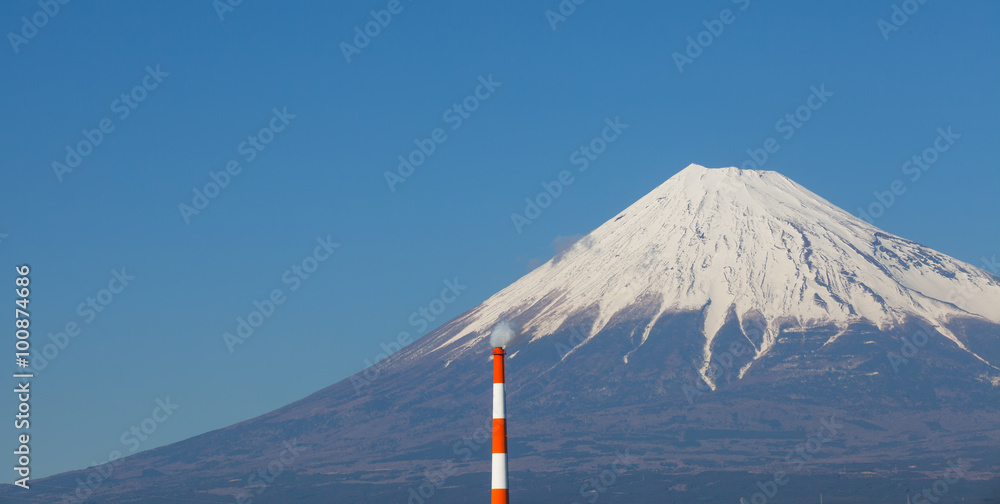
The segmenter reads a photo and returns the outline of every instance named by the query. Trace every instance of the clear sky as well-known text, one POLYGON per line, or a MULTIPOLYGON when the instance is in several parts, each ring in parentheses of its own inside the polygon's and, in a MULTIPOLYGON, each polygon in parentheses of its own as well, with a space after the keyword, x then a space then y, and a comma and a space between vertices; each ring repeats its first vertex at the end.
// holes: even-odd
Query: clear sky
MULTIPOLYGON (((874 224, 981 267, 1000 252, 998 185, 1000 3, 987 1, 895 2, 912 13, 894 16, 893 0, 842 2, 732 0, 655 2, 563 1, 552 0, 524 2, 477 1, 246 2, 219 12, 212 2, 69 2, 50 17, 35 0, 13 0, 0 4, 2 95, 0 158, 4 175, 0 231, 1 281, 14 288, 15 264, 31 264, 32 341, 37 354, 51 341, 50 359, 33 382, 31 429, 35 477, 105 462, 110 452, 148 449, 242 421, 286 404, 358 372, 403 330, 417 336, 480 302, 553 254, 553 245, 589 231, 692 162, 711 167, 742 165, 770 149, 762 168, 779 171, 853 214, 879 201, 873 193, 898 190, 874 224), (249 338, 229 349, 223 337, 277 288, 283 300, 249 338), (566 169, 574 176, 551 204, 517 227, 511 219, 566 169), (146 422, 145 441, 128 432, 152 416, 158 399, 179 406, 168 416, 146 422), (57 335, 69 323, 79 331, 75 337, 57 335), (399 169, 401 155, 420 165, 399 169), (211 200, 194 197, 208 185, 211 200)), ((0 395, 0 453, 15 449, 15 394, 0 395)), ((4 369, 15 370, 12 335, 2 344, 4 369)))

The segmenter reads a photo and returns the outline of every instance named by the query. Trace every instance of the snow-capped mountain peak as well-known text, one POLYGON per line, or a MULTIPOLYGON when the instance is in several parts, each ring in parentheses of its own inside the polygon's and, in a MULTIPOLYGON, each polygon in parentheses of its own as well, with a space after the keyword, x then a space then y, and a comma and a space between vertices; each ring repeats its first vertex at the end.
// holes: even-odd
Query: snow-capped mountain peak
POLYGON ((528 273, 469 313, 463 330, 446 338, 434 350, 462 348, 477 344, 499 318, 517 318, 531 338, 542 338, 558 329, 569 317, 589 309, 599 313, 588 337, 596 335, 615 314, 643 300, 657 299, 659 315, 645 328, 641 343, 658 317, 669 311, 704 310, 705 364, 710 360, 710 344, 732 308, 741 320, 750 314, 765 318, 768 328, 756 354, 764 355, 775 343, 777 321, 805 328, 833 323, 841 327, 865 320, 883 328, 899 324, 908 316, 919 317, 964 349, 964 345, 944 326, 953 316, 974 317, 1000 323, 1000 280, 984 271, 916 243, 885 232, 844 211, 777 172, 725 168, 709 169, 693 163, 577 242, 569 250, 528 273))

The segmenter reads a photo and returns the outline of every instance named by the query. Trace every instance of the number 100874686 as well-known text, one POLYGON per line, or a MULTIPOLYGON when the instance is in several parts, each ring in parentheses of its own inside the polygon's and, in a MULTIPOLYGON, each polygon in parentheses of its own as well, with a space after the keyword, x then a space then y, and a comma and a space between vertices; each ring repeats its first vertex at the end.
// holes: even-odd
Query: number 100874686
POLYGON ((16 266, 15 292, 16 296, 15 301, 15 347, 16 351, 15 355, 17 367, 28 368, 30 344, 30 314, 28 310, 28 305, 30 300, 29 277, 30 269, 29 265, 16 266))

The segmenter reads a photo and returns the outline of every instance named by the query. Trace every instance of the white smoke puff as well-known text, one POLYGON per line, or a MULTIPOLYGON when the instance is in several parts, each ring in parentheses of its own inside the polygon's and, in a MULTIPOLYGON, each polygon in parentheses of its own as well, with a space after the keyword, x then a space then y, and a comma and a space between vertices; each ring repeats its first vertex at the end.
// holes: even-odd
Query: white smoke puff
POLYGON ((502 320, 493 327, 490 336, 490 347, 505 347, 515 342, 518 336, 518 329, 508 321, 502 320))

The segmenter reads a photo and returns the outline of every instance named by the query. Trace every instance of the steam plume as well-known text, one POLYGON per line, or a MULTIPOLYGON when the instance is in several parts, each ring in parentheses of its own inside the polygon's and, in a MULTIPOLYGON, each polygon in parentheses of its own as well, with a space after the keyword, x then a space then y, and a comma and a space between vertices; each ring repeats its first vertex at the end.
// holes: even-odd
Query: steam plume
POLYGON ((518 331, 516 327, 506 320, 502 320, 493 327, 490 336, 490 347, 505 347, 515 342, 518 337, 518 331))

